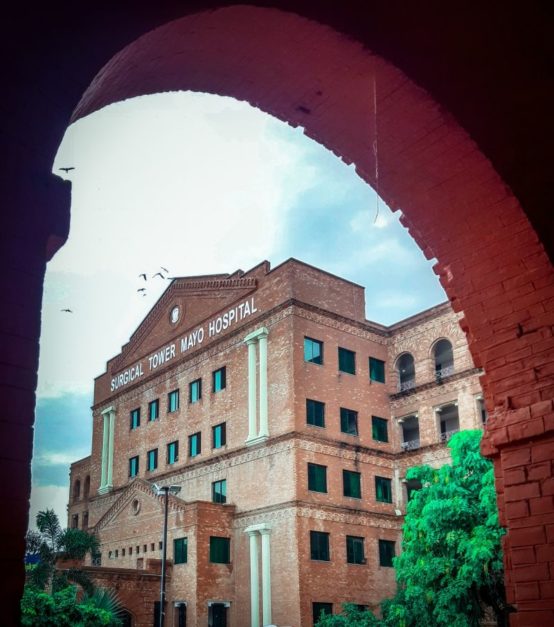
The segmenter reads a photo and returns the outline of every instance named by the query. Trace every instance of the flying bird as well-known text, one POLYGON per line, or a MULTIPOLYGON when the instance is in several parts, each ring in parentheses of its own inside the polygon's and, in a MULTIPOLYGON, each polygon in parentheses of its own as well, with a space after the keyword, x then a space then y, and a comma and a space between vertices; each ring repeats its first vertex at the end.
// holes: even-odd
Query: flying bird
POLYGON ((75 167, 61 167, 63 168, 58 168, 62 171, 66 172, 66 173, 70 171, 75 169, 75 167))
POLYGON ((142 273, 138 275, 139 279, 141 276, 146 282, 147 278, 147 277, 145 273, 142 273))
POLYGON ((146 292, 146 288, 140 288, 136 290, 138 291, 136 292, 146 292))
POLYGON ((158 276, 159 276, 163 279, 165 279, 165 278, 162 273, 158 272, 159 273, 154 274, 152 278, 154 278, 158 276))
POLYGON ((160 269, 167 273, 168 271, 169 273, 169 270, 165 268, 163 266, 159 267, 162 268, 160 269))
POLYGON ((67 309, 62 309, 59 311, 63 312, 72 313, 74 312, 70 309, 66 308, 67 309))

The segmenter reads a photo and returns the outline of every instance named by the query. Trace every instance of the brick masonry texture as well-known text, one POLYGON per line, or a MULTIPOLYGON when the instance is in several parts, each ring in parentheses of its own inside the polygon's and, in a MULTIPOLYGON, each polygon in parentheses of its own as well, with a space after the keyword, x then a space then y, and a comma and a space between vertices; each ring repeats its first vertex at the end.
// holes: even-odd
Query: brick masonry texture
MULTIPOLYGON (((96 379, 93 412, 92 455, 72 465, 69 522, 84 521, 101 537, 102 566, 91 570, 106 580, 115 581, 120 568, 125 586, 125 603, 138 625, 148 625, 153 613, 144 610, 144 577, 155 578, 151 565, 159 559, 164 501, 152 493, 151 482, 180 485, 181 494, 170 497, 168 555, 173 560, 173 540, 187 537, 188 563, 170 565, 168 605, 186 601, 188 625, 206 625, 211 602, 228 603, 229 624, 237 627, 250 624, 250 550, 246 527, 263 523, 271 527, 271 593, 275 625, 311 626, 313 602, 330 602, 338 610, 342 601, 374 606, 394 592, 394 569, 379 564, 378 540, 390 540, 400 551, 400 529, 408 494, 402 480, 408 467, 423 463, 439 466, 450 459, 441 437, 439 407, 456 408, 459 428, 481 428, 479 373, 473 366, 457 315, 445 303, 388 328, 365 320, 363 288, 294 259, 271 269, 266 261, 246 273, 175 279, 119 354, 108 362, 107 371, 96 379), (268 329, 268 358, 269 438, 248 446, 248 350, 243 338, 260 327, 268 329), (100 489, 104 422, 103 412, 110 406, 115 412, 113 486, 107 493, 100 489), (207 330, 202 342, 151 370, 149 357, 201 328, 207 330), (397 357, 409 350, 416 362, 416 386, 404 392, 398 392, 397 357), (452 343, 454 367, 437 383, 433 347, 440 338, 452 343), (247 301, 253 313, 210 338, 208 329, 219 316, 247 301), (231 564, 211 564, 209 558, 210 536, 230 538, 231 564), (402 419, 408 414, 418 417, 421 445, 404 452, 402 419), (311 560, 310 531, 329 533, 329 561, 311 560), (346 551, 347 535, 363 539, 364 564, 347 564, 346 551), (324 403, 324 426, 307 424, 307 398, 324 403), (323 364, 305 361, 305 337, 322 342, 323 364), (308 483, 308 464, 325 467, 326 489, 315 490, 308 483), (360 495, 344 496, 343 471, 360 475, 360 495), (355 352, 355 374, 339 370, 338 347, 355 352), (341 428, 341 407, 357 412, 357 433, 344 433, 341 428), (111 381, 138 364, 145 366, 141 376, 112 390, 111 381), (379 502, 376 492, 376 476, 391 482, 391 502, 379 502), (386 381, 370 380, 369 357, 383 361, 386 381), (212 503, 212 483, 226 480, 227 503, 212 503), (372 416, 386 420, 386 442, 373 438, 372 416), (225 366, 226 389, 212 392, 212 372, 225 366), (212 427, 226 423, 226 444, 213 448, 212 427), (202 433, 201 453, 191 458, 188 446, 189 435, 202 433), (189 383, 202 379, 202 396, 198 402, 189 402, 189 383), (167 443, 179 441, 179 459, 171 465, 166 456, 167 443), (158 449, 158 467, 151 472, 146 467, 147 451, 158 449), (180 408, 169 412, 167 393, 179 389, 180 408), (148 420, 148 405, 158 398, 161 407, 158 419, 148 420), (129 458, 139 456, 139 475, 129 478, 129 458), (140 426, 131 429, 130 411, 140 408, 140 426), (182 315, 176 324, 170 321, 170 311, 179 306, 182 315), (133 572, 137 580, 136 596, 132 595, 133 572)), ((537 477, 546 474, 539 463, 534 470, 537 477)))

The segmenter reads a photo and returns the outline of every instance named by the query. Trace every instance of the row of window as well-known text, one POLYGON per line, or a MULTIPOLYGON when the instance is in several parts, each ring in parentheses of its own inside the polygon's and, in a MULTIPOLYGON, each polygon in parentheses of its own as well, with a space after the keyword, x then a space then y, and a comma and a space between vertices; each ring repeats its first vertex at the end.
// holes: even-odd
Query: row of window
MULTIPOLYGON (((324 342, 310 337, 304 337, 304 360, 315 364, 324 365, 324 342)), ((338 347, 338 370, 345 373, 356 374, 356 353, 348 349, 342 347, 338 347)), ((373 357, 369 357, 369 377, 371 381, 385 383, 385 362, 379 359, 373 357)))
MULTIPOLYGON (((230 563, 230 538, 224 537, 210 536, 210 548, 209 555, 211 563, 230 563)), ((185 537, 174 540, 174 564, 179 564, 186 563, 188 558, 188 539, 185 537)), ((134 551, 136 555, 140 554, 141 546, 137 544, 134 550, 132 546, 126 548, 111 550, 108 553, 108 559, 118 559, 120 555, 124 557, 127 555, 132 556, 134 551)), ((150 552, 156 551, 156 545, 153 541, 150 545, 150 552)), ((142 550, 143 554, 148 552, 148 544, 143 544, 142 550)), ((160 552, 163 547, 161 540, 157 545, 160 552)))
MULTIPOLYGON (((314 492, 327 493, 327 466, 311 463, 307 463, 308 489, 314 492)), ((361 473, 355 471, 343 470, 343 496, 348 497, 362 499, 361 486, 361 473)), ((391 479, 385 477, 375 476, 375 495, 376 501, 386 503, 392 503, 392 483, 391 479)))
MULTIPOLYGON (((331 561, 330 554, 330 534, 327 532, 315 531, 310 531, 310 556, 312 560, 321 561, 331 561)), ((366 564, 364 545, 365 539, 361 537, 346 535, 346 559, 347 563, 356 564, 366 564)), ((392 567, 395 554, 395 542, 393 541, 378 539, 379 559, 379 566, 392 567)))
MULTIPOLYGON (((226 446, 226 423, 224 422, 212 427, 212 449, 218 449, 226 446)), ((202 443, 201 431, 188 436, 188 454, 189 458, 193 458, 197 456, 201 453, 202 443)), ((177 440, 167 444, 166 449, 166 464, 171 465, 175 463, 179 460, 179 441, 177 440)), ((158 467, 158 448, 148 450, 146 457, 146 470, 149 472, 155 471, 158 467)), ((139 455, 129 458, 129 477, 132 478, 138 475, 139 471, 139 455)))
MULTIPOLYGON (((212 392, 216 393, 226 389, 226 366, 212 372, 212 392)), ((189 403, 194 404, 201 400, 202 396, 202 378, 189 382, 189 403)), ((167 406, 167 413, 178 411, 180 403, 180 390, 176 389, 168 393, 167 406)), ((148 421, 152 422, 159 418, 160 406, 160 399, 156 399, 148 403, 148 421)), ((141 422, 141 407, 130 410, 130 430, 138 428, 141 422)))
MULTIPOLYGON (((325 428, 325 403, 311 399, 306 399, 306 421, 308 425, 325 428)), ((351 435, 358 435, 358 411, 340 407, 340 424, 341 432, 351 435)), ((377 416, 372 416, 372 436, 374 440, 382 442, 388 442, 388 420, 377 416)))

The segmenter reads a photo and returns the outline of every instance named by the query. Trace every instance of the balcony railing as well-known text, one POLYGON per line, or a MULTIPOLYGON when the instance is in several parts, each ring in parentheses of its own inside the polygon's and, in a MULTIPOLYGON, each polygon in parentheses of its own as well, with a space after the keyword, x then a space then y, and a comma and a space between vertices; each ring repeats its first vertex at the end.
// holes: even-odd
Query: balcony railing
POLYGON ((409 451, 417 449, 420 447, 420 440, 418 439, 413 439, 415 440, 406 441, 401 443, 401 447, 403 451, 409 451))
POLYGON ((398 387, 399 392, 403 392, 414 388, 415 386, 415 379, 409 379, 411 380, 403 381, 399 382, 398 387))
POLYGON ((453 374, 454 374, 454 365, 452 364, 453 365, 446 366, 442 368, 435 371, 435 375, 437 380, 440 380, 453 374))
POLYGON ((459 431, 459 428, 456 428, 456 429, 448 431, 445 432, 440 434, 440 438, 441 442, 445 442, 449 440, 453 435, 459 431))

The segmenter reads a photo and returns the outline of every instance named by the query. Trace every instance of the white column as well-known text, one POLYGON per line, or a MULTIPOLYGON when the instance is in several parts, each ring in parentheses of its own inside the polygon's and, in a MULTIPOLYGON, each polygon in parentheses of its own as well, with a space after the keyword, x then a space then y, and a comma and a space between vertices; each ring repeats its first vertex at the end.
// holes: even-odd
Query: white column
POLYGON ((249 537, 250 547, 250 579, 251 601, 251 627, 259 627, 259 583, 258 560, 258 539, 257 541, 258 531, 250 531, 246 531, 249 537))
POLYGON ((107 413, 102 413, 103 423, 102 447, 101 464, 101 478, 99 491, 105 490, 107 477, 108 444, 109 438, 109 418, 107 413))
POLYGON ((267 377, 267 331, 266 331, 258 336, 259 350, 259 415, 260 419, 259 430, 259 437, 269 437, 268 414, 268 400, 267 377))
POLYGON ((251 440, 256 438, 256 356, 256 339, 248 339, 246 343, 248 347, 248 434, 247 441, 251 440))
POLYGON ((270 558, 270 528, 260 529, 262 549, 262 618, 264 626, 272 624, 271 591, 270 558))
POLYGON ((113 485, 113 466, 114 444, 115 418, 115 412, 112 408, 109 415, 109 426, 110 432, 109 432, 108 455, 107 480, 107 489, 111 488, 113 485))

